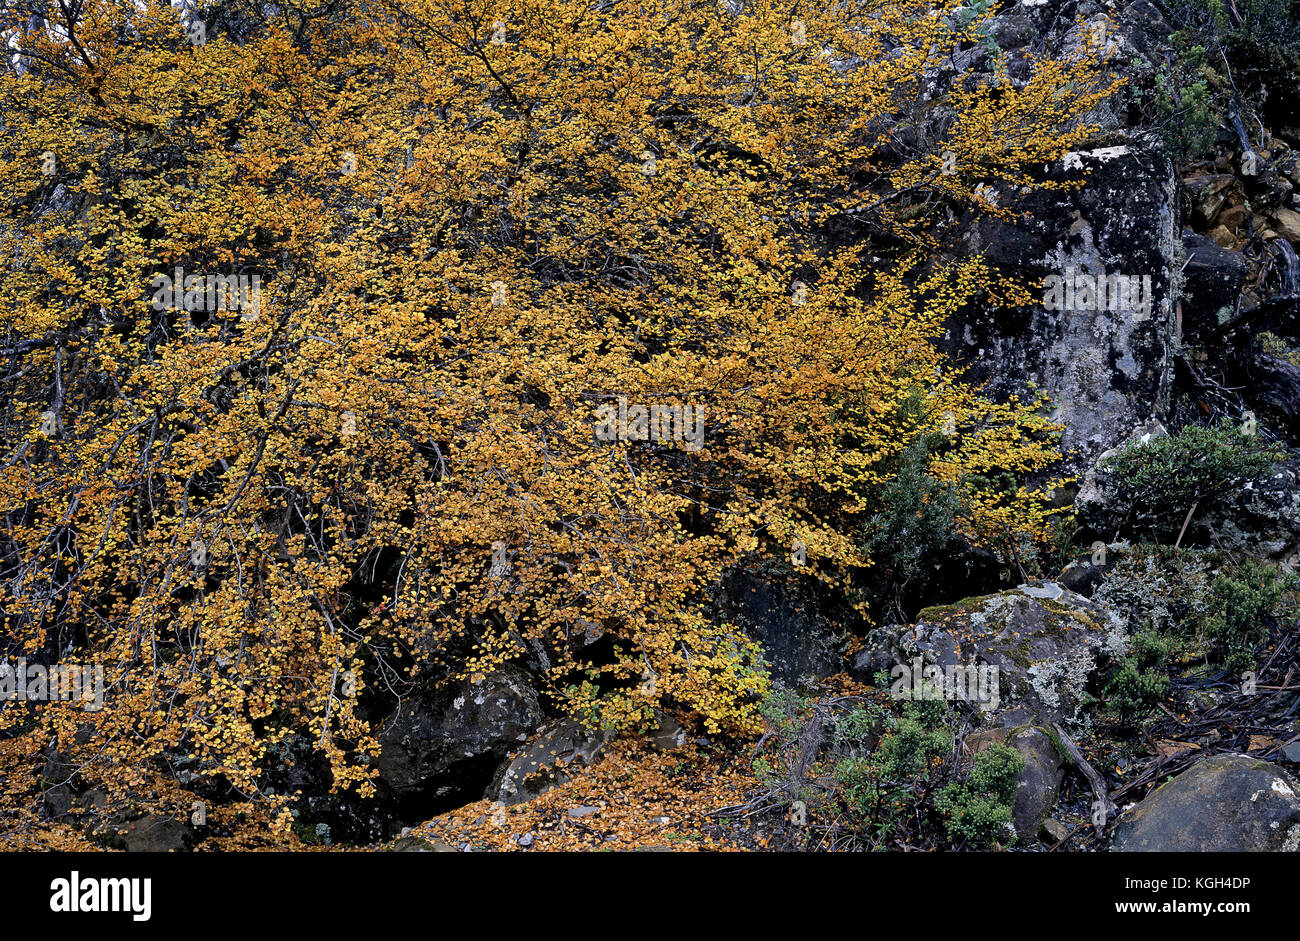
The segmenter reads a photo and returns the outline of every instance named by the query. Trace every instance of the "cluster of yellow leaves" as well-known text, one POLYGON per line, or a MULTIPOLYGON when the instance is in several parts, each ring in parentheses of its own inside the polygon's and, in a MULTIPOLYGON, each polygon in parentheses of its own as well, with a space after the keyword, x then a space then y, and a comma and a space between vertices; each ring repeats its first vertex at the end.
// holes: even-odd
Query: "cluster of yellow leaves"
MULTIPOLYGON (((328 757, 336 786, 368 790, 376 739, 357 707, 363 693, 418 679, 474 676, 540 648, 553 700, 615 724, 634 725, 656 704, 698 715, 710 730, 752 732, 765 681, 752 643, 708 616, 709 588, 730 565, 807 546, 809 575, 835 582, 871 563, 852 537, 868 496, 908 441, 954 415, 960 433, 934 470, 954 481, 995 469, 1027 473, 1051 462, 1050 431, 1029 407, 987 403, 947 369, 934 344, 948 315, 1000 288, 977 260, 942 266, 917 284, 824 237, 828 219, 858 219, 925 248, 930 211, 944 199, 970 200, 976 178, 1019 181, 1026 162, 1052 159, 1082 139, 1098 90, 1091 65, 1041 63, 1029 84, 951 95, 958 174, 945 175, 930 151, 899 159, 890 127, 973 28, 951 26, 955 3, 866 3, 806 12, 795 43, 788 8, 756 0, 739 16, 688 0, 654 0, 597 7, 584 0, 358 0, 343 15, 311 0, 252 15, 238 41, 215 21, 205 44, 192 44, 170 4, 86 0, 52 30, 5 22, 30 55, 31 71, 0 75, 0 207, 0 321, 17 367, 4 378, 3 607, 8 654, 74 656, 106 666, 107 707, 91 714, 51 705, 1 712, 11 795, 34 813, 39 759, 53 745, 83 759, 85 779, 126 794, 151 770, 184 757, 195 774, 256 797, 273 748, 303 736, 328 757), (641 405, 695 405, 705 420, 705 445, 596 441, 592 413, 619 395, 641 405), (151 278, 179 267, 187 274, 258 275, 263 286, 256 314, 153 309, 151 278), (579 621, 597 625, 616 653, 593 662, 573 640, 579 621), (920 393, 930 407, 921 419, 900 419, 900 405, 920 393)), ((968 534, 994 544, 1043 533, 1045 492, 1018 489, 974 499, 968 534)))
POLYGON ((467 846, 473 851, 624 851, 631 850, 711 851, 742 850, 753 844, 740 832, 723 830, 713 815, 717 810, 742 803, 758 782, 747 773, 692 745, 667 753, 652 751, 636 740, 624 739, 609 745, 600 761, 530 801, 507 807, 487 800, 471 803, 413 828, 411 836, 458 849, 467 846))

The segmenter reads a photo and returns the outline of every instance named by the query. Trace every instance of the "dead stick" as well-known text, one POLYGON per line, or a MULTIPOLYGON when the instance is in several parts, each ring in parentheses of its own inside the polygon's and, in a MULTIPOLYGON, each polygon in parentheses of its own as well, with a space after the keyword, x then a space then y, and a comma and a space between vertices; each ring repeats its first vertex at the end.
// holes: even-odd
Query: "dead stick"
POLYGON ((1300 740, 1300 734, 1298 734, 1286 741, 1275 745, 1270 749, 1265 749, 1265 753, 1272 752, 1276 754, 1282 749, 1291 744, 1300 740))
POLYGON ((1049 848, 1047 852, 1054 852, 1075 836, 1079 832, 1084 829, 1087 825, 1081 825, 1075 827, 1068 832, 1066 836, 1049 848))
POLYGON ((1123 786, 1113 794, 1115 799, 1122 799, 1135 789, 1153 782, 1157 776, 1157 771, 1162 776, 1171 776, 1180 772, 1190 765, 1194 758, 1203 756, 1193 752, 1184 757, 1172 759, 1172 763, 1166 767, 1162 765, 1159 759, 1155 759, 1139 777, 1123 786))
POLYGON ((1071 760, 1088 781, 1094 795, 1094 808, 1093 823, 1099 837, 1104 837, 1106 822, 1117 812, 1117 808, 1108 795, 1104 781, 1100 775, 1084 757, 1073 740, 1058 723, 1053 723, 1052 727, 1057 733, 1071 760), (1099 824, 1097 812, 1100 808, 1101 822, 1099 824))
POLYGON ((1175 544, 1174 548, 1178 549, 1184 536, 1191 519, 1198 505, 1199 501, 1195 501, 1192 505, 1187 514, 1175 544))
POLYGON ((1188 723, 1181 719, 1163 703, 1157 703, 1157 706, 1163 711, 1172 719, 1180 725, 1186 727, 1188 723))

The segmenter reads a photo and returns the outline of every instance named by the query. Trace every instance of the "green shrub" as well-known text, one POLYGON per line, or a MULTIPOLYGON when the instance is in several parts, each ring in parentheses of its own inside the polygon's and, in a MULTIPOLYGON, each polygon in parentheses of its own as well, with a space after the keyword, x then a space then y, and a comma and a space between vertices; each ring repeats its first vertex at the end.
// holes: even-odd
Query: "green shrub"
POLYGON ((1015 842, 1014 831, 1008 833, 1020 773, 1024 770, 1025 760, 1014 748, 1000 744, 995 744, 976 754, 970 775, 965 781, 949 783, 941 789, 935 801, 935 806, 943 816, 949 839, 955 842, 963 841, 974 846, 986 846, 995 842, 1015 842))
MULTIPOLYGON (((1134 91, 1138 103, 1144 107, 1152 124, 1160 129, 1165 145, 1177 160, 1200 158, 1208 154, 1213 146, 1220 121, 1216 108, 1216 98, 1206 78, 1198 76, 1196 71, 1164 66, 1155 74, 1150 91, 1134 91)), ((1198 47, 1197 58, 1203 57, 1204 47, 1198 47)))
POLYGON ((1285 595, 1295 587, 1295 576, 1281 573, 1274 566, 1251 559, 1218 575, 1211 584, 1208 610, 1201 619, 1200 636, 1213 640, 1220 660, 1229 672, 1240 672, 1254 664, 1255 652, 1269 637, 1269 620, 1286 615, 1282 610, 1285 595))
POLYGON ((1179 533, 1189 510, 1224 497, 1230 491, 1263 475, 1283 454, 1277 450, 1263 446, 1259 438, 1228 422, 1214 427, 1188 425, 1176 434, 1131 442, 1103 462, 1100 469, 1107 474, 1114 508, 1133 526, 1170 534, 1179 533))
POLYGON ((905 821, 924 814, 925 797, 935 777, 941 777, 944 772, 942 758, 951 751, 952 735, 941 729, 930 729, 918 716, 910 702, 903 705, 907 714, 890 721, 889 728, 873 754, 844 758, 835 763, 832 773, 847 823, 878 842, 897 834, 905 821))
POLYGON ((1131 551, 1115 562, 1093 599, 1122 617, 1132 638, 1128 654, 1110 678, 1106 690, 1106 710, 1125 724, 1138 724, 1165 697, 1172 675, 1183 673, 1191 663, 1195 669, 1224 670, 1233 675, 1251 667, 1261 646, 1268 641, 1271 624, 1294 617, 1296 578, 1270 564, 1251 560, 1231 564, 1216 550, 1174 550, 1166 546, 1148 546, 1131 551))
POLYGON ((1269 56, 1294 54, 1300 34, 1300 0, 1167 0, 1170 23, 1177 27, 1169 39, 1175 57, 1153 72, 1149 86, 1134 85, 1134 99, 1143 111, 1145 121, 1159 130, 1176 162, 1211 155, 1219 128, 1227 123, 1227 101, 1237 92, 1227 63, 1250 63, 1261 59, 1259 53, 1268 50, 1269 56))
MULTIPOLYGON (((954 16, 955 24, 960 28, 965 29, 978 18, 984 16, 990 9, 996 5, 997 0, 970 0, 967 4, 957 10, 954 16)), ((988 32, 987 25, 979 27, 978 34, 978 40, 990 55, 997 57, 1002 56, 1002 50, 988 32)))
POLYGON ((876 850, 896 847, 900 843, 931 848, 953 843, 972 848, 1015 841, 1007 832, 1024 759, 1015 749, 997 744, 977 754, 964 777, 958 778, 953 756, 952 712, 942 703, 895 701, 845 704, 841 696, 818 702, 778 693, 770 695, 762 711, 773 719, 764 738, 763 753, 754 763, 755 771, 771 788, 771 805, 784 808, 795 799, 804 801, 809 815, 805 825, 790 828, 792 846, 822 845, 820 837, 831 836, 838 849, 850 845, 876 850))
POLYGON ((900 454, 890 471, 889 478, 871 497, 871 508, 865 519, 860 541, 875 565, 874 573, 885 583, 877 585, 877 594, 883 596, 899 589, 926 573, 925 561, 938 557, 952 540, 956 517, 962 506, 957 487, 939 481, 928 473, 932 453, 941 445, 942 435, 920 435, 900 454))
POLYGON ((1281 45, 1295 42, 1300 31, 1300 5, 1293 0, 1232 0, 1231 4, 1221 0, 1167 0, 1172 17, 1170 21, 1212 43, 1221 39, 1231 43, 1257 45, 1281 45))
POLYGON ((1111 677, 1106 690, 1105 708, 1116 716, 1123 725, 1131 725, 1141 721, 1163 700, 1169 686, 1168 665, 1170 646, 1158 633, 1144 630, 1133 638, 1129 654, 1111 677))
POLYGON ((932 759, 947 752, 951 747, 951 736, 942 731, 929 729, 916 718, 905 716, 897 720, 892 733, 883 739, 880 746, 879 755, 884 775, 892 779, 914 779, 925 774, 928 770, 932 759))
MULTIPOLYGON (((770 694, 761 711, 770 719, 763 748, 753 763, 755 774, 768 786, 778 806, 797 799, 806 803, 810 828, 824 827, 842 841, 846 832, 864 849, 883 849, 901 838, 918 842, 935 841, 942 834, 932 807, 934 790, 951 774, 952 735, 942 724, 948 714, 946 702, 865 702, 846 705, 840 700, 816 701, 779 692, 770 694)), ((802 848, 801 836, 793 842, 802 848)))
POLYGON ((854 752, 864 749, 869 750, 879 740, 882 726, 885 722, 885 710, 872 704, 863 707, 855 708, 839 716, 833 724, 832 735, 834 743, 838 748, 854 752))

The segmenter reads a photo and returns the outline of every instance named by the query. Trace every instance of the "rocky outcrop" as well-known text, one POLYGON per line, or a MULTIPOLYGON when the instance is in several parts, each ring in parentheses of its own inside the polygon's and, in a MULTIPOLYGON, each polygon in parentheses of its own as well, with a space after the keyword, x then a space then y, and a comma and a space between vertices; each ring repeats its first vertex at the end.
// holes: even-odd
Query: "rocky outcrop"
POLYGON ((1045 182, 1087 181, 1081 189, 1000 194, 999 200, 1025 213, 1014 223, 990 217, 971 221, 959 254, 983 254, 1003 272, 1029 284, 1040 298, 1033 306, 1013 309, 965 309, 950 323, 945 342, 954 359, 970 366, 970 376, 998 396, 1023 395, 1033 385, 1045 391, 1054 401, 1053 419, 1066 425, 1062 442, 1073 470, 1083 470, 1102 452, 1115 445, 1136 425, 1165 412, 1168 403, 1173 280, 1181 247, 1174 169, 1153 140, 1137 137, 1126 142, 1073 153, 1040 171, 1045 182), (1082 288, 1092 279, 1105 277, 1110 285, 1118 275, 1132 288, 1127 301, 1111 289, 1104 299, 1082 288), (1049 277, 1071 282, 1069 289, 1055 296, 1049 289, 1049 277))
MULTIPOLYGON (((1160 137, 1135 126, 1128 90, 1098 104, 1085 120, 1100 129, 1096 144, 1032 170, 1039 183, 1083 183, 1079 188, 1023 192, 1009 185, 992 186, 992 201, 1017 213, 1014 221, 974 211, 958 222, 962 233, 952 257, 981 255, 1039 297, 1031 306, 1009 309, 972 304, 949 320, 944 349, 996 397, 1023 396, 1033 388, 1047 392, 1055 405, 1052 419, 1062 422, 1070 472, 1080 472, 1139 423, 1165 416, 1169 403, 1177 277, 1183 254, 1178 178, 1160 137), (1140 304, 1098 303, 1086 293, 1070 290, 1068 299, 1048 297, 1044 280, 1053 277, 1073 281, 1101 277, 1124 277, 1144 292, 1140 304)), ((949 73, 941 69, 927 78, 926 97, 941 101, 943 90, 965 68, 976 70, 967 79, 974 82, 1000 56, 1013 83, 1027 79, 1035 53, 1066 60, 1095 56, 1098 40, 1113 61, 1149 80, 1174 28, 1150 0, 1137 0, 1121 8, 1088 3, 1023 1, 1005 5, 987 32, 996 57, 981 43, 957 55, 949 73)), ((1226 199, 1211 193, 1207 197, 1216 212, 1226 199)))
POLYGON ((137 819, 129 821, 107 831, 106 842, 108 846, 128 852, 184 852, 191 849, 194 841, 194 832, 188 824, 172 818, 156 814, 148 814, 137 819))
POLYGON ((1098 533, 1109 533, 1119 521, 1112 512, 1110 506, 1111 491, 1108 486, 1112 474, 1106 470, 1106 462, 1128 446, 1134 444, 1145 444, 1168 433, 1163 424, 1155 420, 1149 420, 1133 429, 1114 446, 1098 454, 1084 473, 1074 501, 1075 513, 1083 525, 1098 533))
POLYGON ((79 821, 87 837, 96 843, 109 848, 129 852, 189 852, 196 841, 196 832, 189 822, 161 814, 142 812, 128 808, 112 811, 107 793, 98 789, 89 789, 77 799, 76 806, 80 812, 79 821))
MULTIPOLYGON (((589 730, 573 719, 564 719, 544 729, 500 766, 486 794, 487 798, 509 806, 530 800, 567 781, 581 770, 595 763, 615 736, 614 732, 589 730)), ((657 709, 654 714, 658 726, 645 734, 645 743, 654 748, 668 752, 685 744, 688 735, 677 720, 657 709)))
POLYGON ((1209 239, 1185 229, 1182 236, 1186 261, 1183 269, 1183 287, 1181 299, 1181 329, 1184 336, 1193 337, 1202 336, 1223 324, 1236 312, 1236 306, 1247 275, 1247 261, 1240 252, 1222 248, 1209 239))
POLYGON ((1224 172, 1215 172, 1213 167, 1192 173, 1181 181, 1187 196, 1191 222, 1200 229, 1210 230, 1220 226, 1231 231, 1240 225, 1241 220, 1235 212, 1245 199, 1242 184, 1234 175, 1224 172))
POLYGON ((1252 370, 1253 382, 1251 400, 1271 425, 1286 434, 1291 440, 1300 440, 1300 367, 1289 360, 1274 355, 1262 354, 1255 358, 1252 370))
POLYGON ((501 766, 488 790, 487 796, 508 806, 527 801, 570 779, 571 775, 594 763, 614 735, 610 732, 592 732, 573 719, 564 719, 543 731, 501 766))
POLYGON ((475 683, 465 682, 448 691, 406 701, 384 726, 379 738, 381 751, 377 764, 381 784, 399 800, 467 795, 477 797, 499 763, 540 725, 543 717, 536 692, 523 672, 507 667, 475 683))
MULTIPOLYGON (((1235 554, 1282 560, 1290 558, 1300 547, 1300 459, 1289 457, 1277 463, 1266 475, 1219 496, 1191 521, 1187 535, 1189 543, 1199 542, 1218 546, 1235 554)), ((1109 540, 1125 522, 1114 509, 1110 501, 1112 476, 1103 466, 1106 459, 1130 443, 1147 442, 1167 434, 1163 424, 1153 421, 1135 428, 1119 446, 1102 453, 1084 474, 1074 504, 1077 519, 1086 530, 1109 540)), ((1073 589, 1087 595, 1101 574, 1090 565, 1080 561, 1063 574, 1061 579, 1073 589)))
POLYGON ((1204 759, 1165 784, 1120 816, 1113 836, 1112 850, 1123 852, 1235 852, 1300 851, 1300 783, 1276 765, 1243 755, 1226 754, 1204 759))
POLYGON ((420 836, 408 834, 399 838, 381 849, 390 852, 459 852, 458 848, 444 843, 427 840, 420 836))
POLYGON ((920 660, 944 668, 997 667, 998 698, 992 709, 985 710, 987 722, 1005 727, 1075 721, 1094 698, 1088 687, 1095 686, 1099 673, 1126 653, 1128 638, 1123 624, 1113 612, 1051 581, 921 611, 916 623, 892 640, 892 651, 900 665, 920 660))
POLYGON ((1271 558, 1283 561, 1291 561, 1300 548, 1300 459, 1290 457, 1275 465, 1267 476, 1248 484, 1234 495, 1230 510, 1213 513, 1203 521, 1203 525, 1213 532, 1217 543, 1228 550, 1260 558, 1271 558))
POLYGON ((841 622, 847 615, 810 580, 776 570, 745 571, 735 570, 724 579, 715 603, 716 617, 739 627, 750 637, 761 643, 774 679, 790 687, 844 671, 849 634, 841 622))
MULTIPOLYGON (((46 785, 42 795, 46 812, 53 818, 62 817, 84 832, 93 841, 107 847, 128 852, 185 852, 191 850, 196 840, 196 830, 187 821, 160 814, 143 812, 139 809, 112 804, 106 791, 95 787, 85 788, 79 785, 76 764, 56 749, 50 749, 42 775, 46 785)), ((74 735, 78 744, 86 744, 92 734, 89 727, 80 727, 74 735)))

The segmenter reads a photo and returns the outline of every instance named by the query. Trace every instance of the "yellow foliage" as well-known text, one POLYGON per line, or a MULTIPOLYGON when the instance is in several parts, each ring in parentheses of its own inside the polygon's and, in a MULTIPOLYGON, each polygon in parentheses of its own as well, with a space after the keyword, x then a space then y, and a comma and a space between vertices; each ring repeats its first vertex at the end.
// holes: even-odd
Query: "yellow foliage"
MULTIPOLYGON (((342 12, 311 0, 253 16, 237 35, 215 20, 197 45, 169 4, 87 0, 75 21, 25 37, 30 71, 0 75, 0 203, 0 321, 6 336, 2 558, 6 654, 97 661, 109 687, 102 711, 62 703, 0 712, 3 766, 14 805, 32 810, 42 757, 55 742, 110 792, 141 794, 171 762, 255 798, 273 746, 304 733, 329 760, 337 787, 370 791, 376 740, 356 706, 366 689, 481 675, 528 650, 543 650, 552 700, 606 723, 635 727, 655 705, 694 715, 713 732, 752 732, 766 679, 750 639, 709 617, 709 591, 728 566, 806 545, 810 576, 837 583, 871 563, 854 538, 865 499, 912 437, 954 416, 957 435, 934 472, 956 483, 993 471, 1036 472, 1052 463, 1052 430, 1028 403, 991 404, 950 371, 934 342, 960 306, 1024 298, 973 258, 916 277, 947 204, 982 206, 978 182, 1029 183, 1028 170, 1086 139, 1084 117, 1106 91, 1090 64, 1038 62, 1030 82, 950 93, 951 128, 939 142, 909 153, 895 132, 918 116, 918 88, 979 25, 952 27, 953 4, 875 2, 808 10, 795 33, 788 6, 755 0, 738 16, 692 0, 592 4, 586 0, 358 0, 342 12), (703 440, 600 441, 592 430, 597 409, 622 397, 632 404, 698 408, 703 440), (257 276, 256 309, 158 309, 155 276, 257 276), (580 622, 599 625, 617 653, 597 663, 574 640, 580 622), (871 240, 889 236, 917 253, 892 270, 872 262, 871 240), (900 404, 920 393, 931 407, 921 427, 900 420, 900 404), (860 227, 855 245, 832 237, 833 223, 860 227)), ((994 545, 1044 534, 1046 488, 973 491, 967 535, 994 545)))

